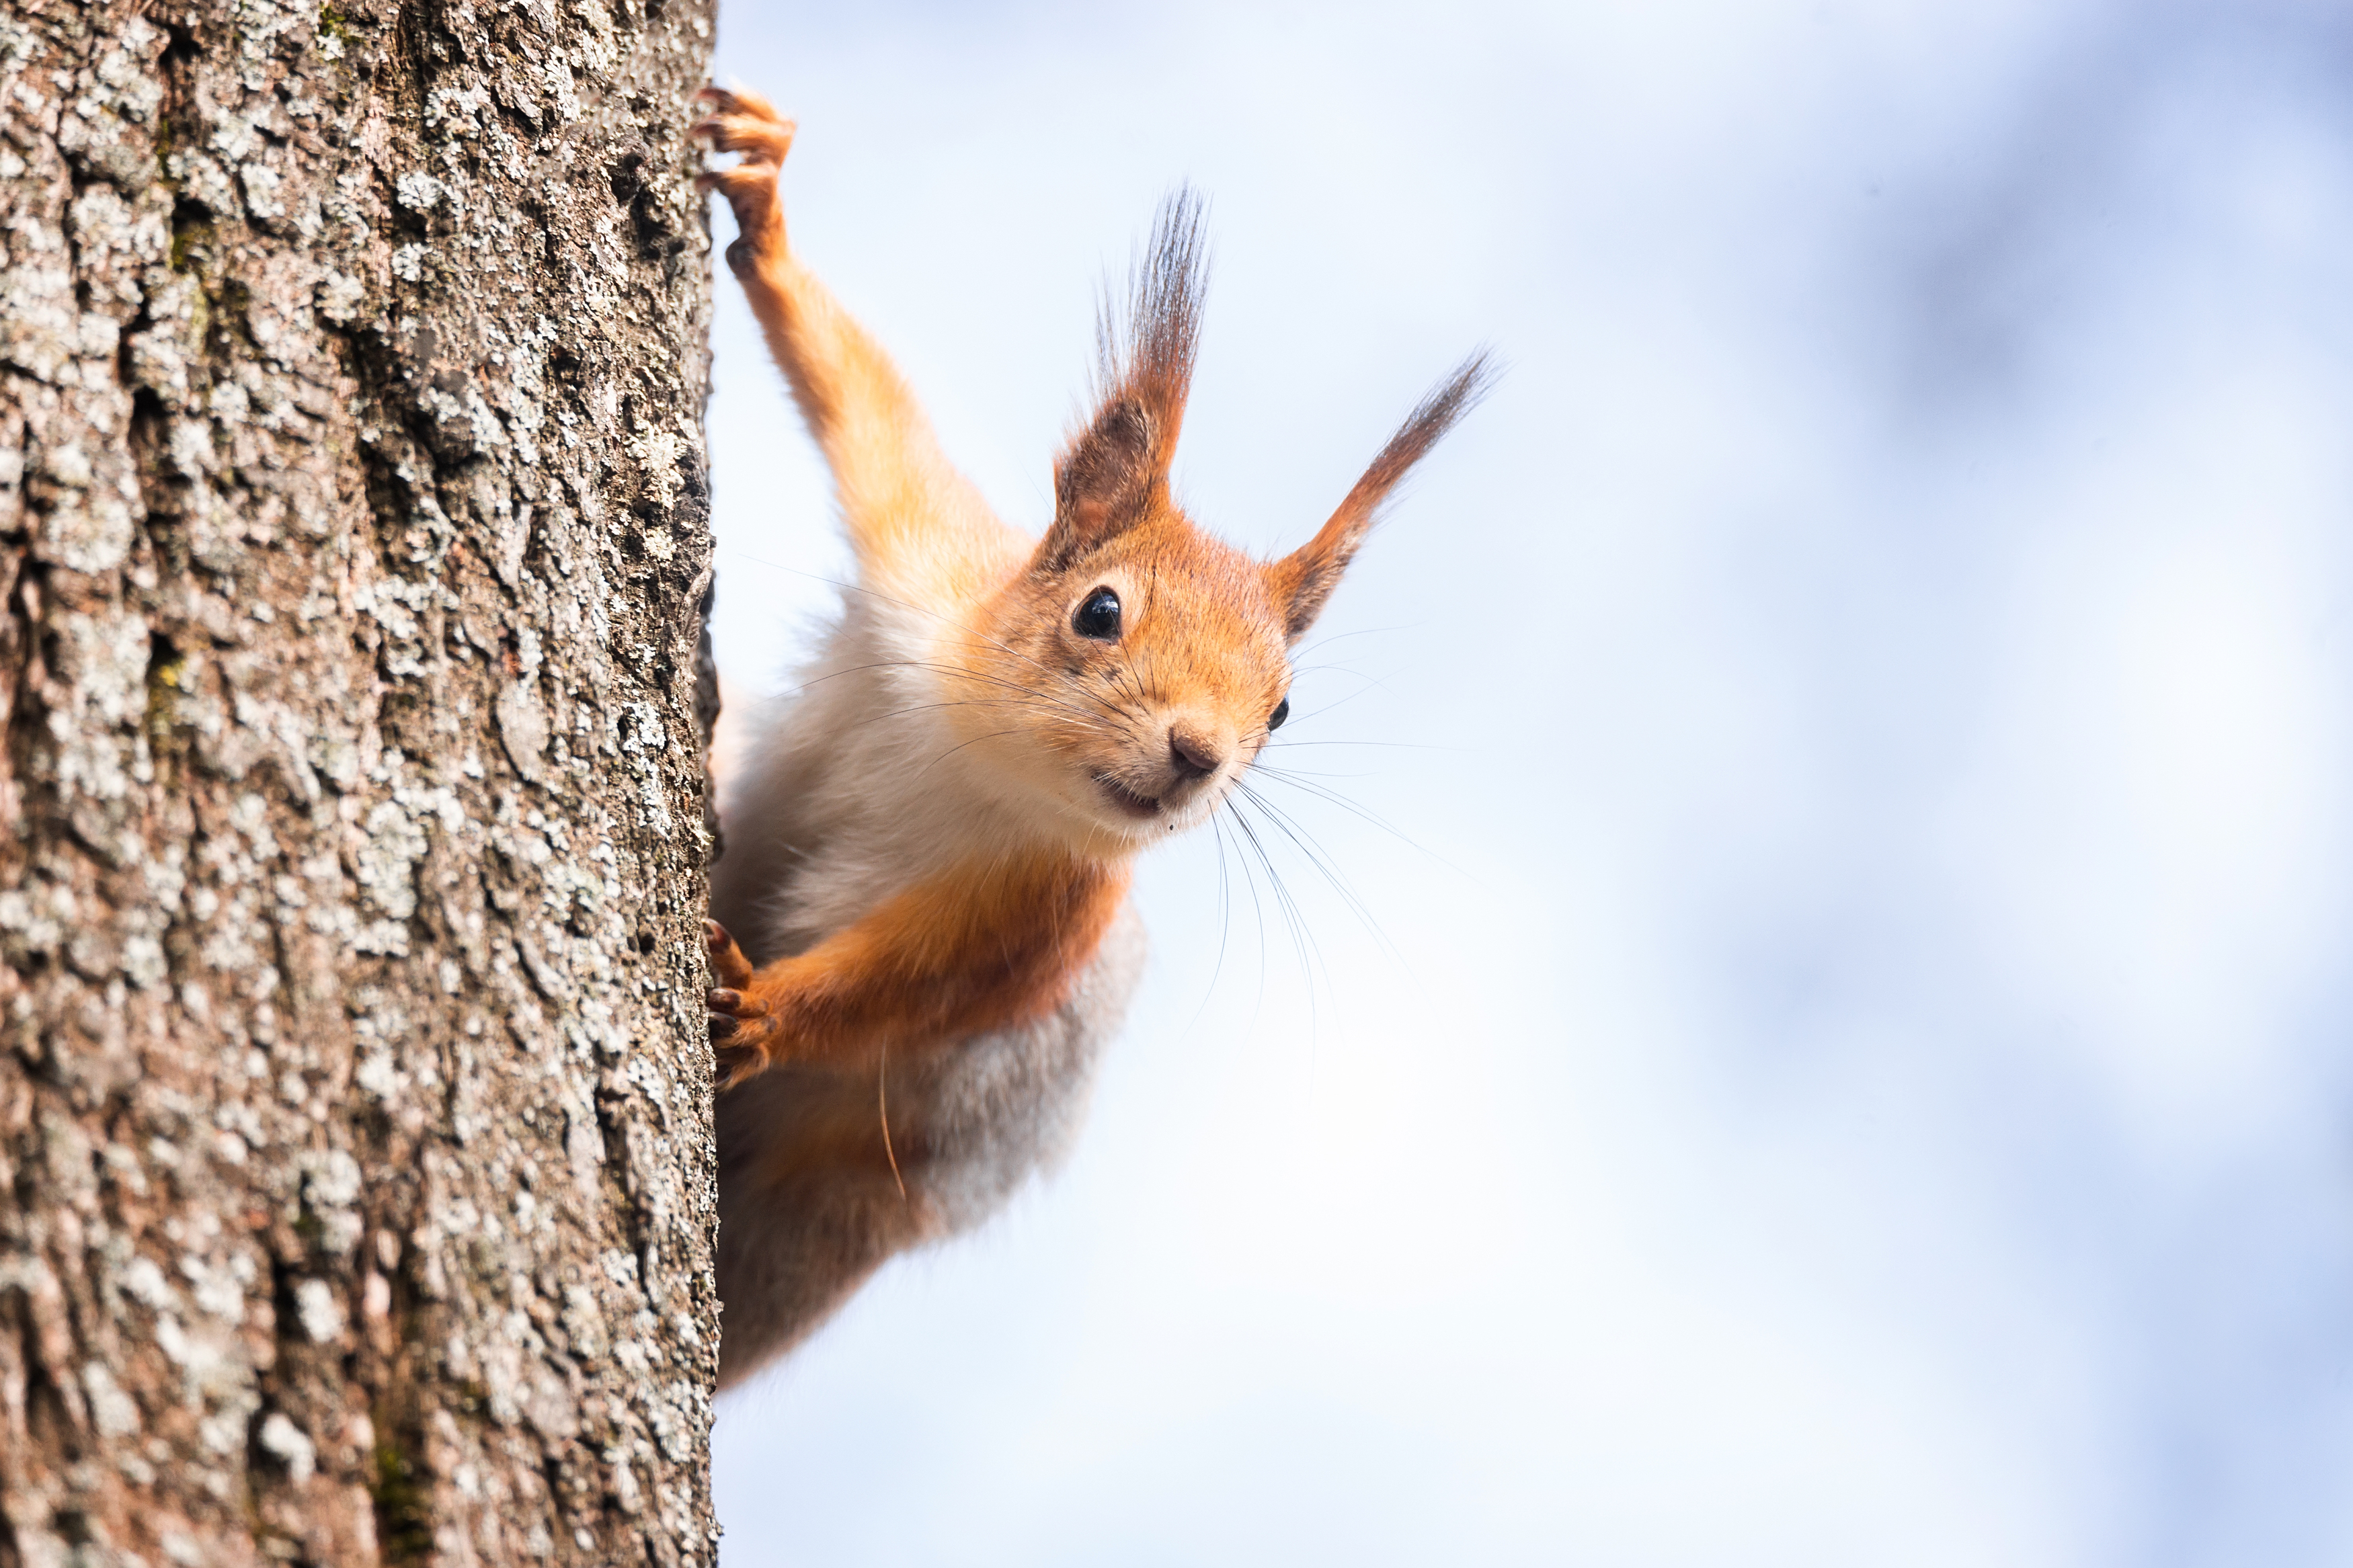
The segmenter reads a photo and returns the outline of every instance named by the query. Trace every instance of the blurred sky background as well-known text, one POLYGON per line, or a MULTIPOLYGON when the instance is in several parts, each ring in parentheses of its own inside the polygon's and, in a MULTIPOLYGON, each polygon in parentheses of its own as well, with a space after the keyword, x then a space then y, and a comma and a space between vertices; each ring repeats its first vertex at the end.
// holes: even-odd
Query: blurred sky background
MULTIPOLYGON (((1314 777, 1275 793, 1371 921, 1277 834, 1269 850, 1307 934, 1295 939, 1260 869, 1203 834, 1148 860, 1139 884, 1155 960, 1072 1165, 980 1236, 895 1265, 794 1362, 719 1407, 717 1479, 726 1564, 2262 1565, 2353 1563, 2353 17, 2342 5, 1881 4, 795 5, 733 0, 721 16, 720 76, 766 90, 802 127, 784 183, 795 243, 900 359, 958 460, 1010 520, 1035 531, 1089 363, 1094 300, 1180 177, 1210 198, 1215 273, 1178 488, 1204 524, 1270 553, 1313 531, 1420 391, 1482 340, 1512 363, 1502 387, 1421 470, 1316 629, 1274 762, 1314 777)), ((822 472, 723 275, 712 407, 721 657, 737 694, 776 687, 847 566, 822 472)))

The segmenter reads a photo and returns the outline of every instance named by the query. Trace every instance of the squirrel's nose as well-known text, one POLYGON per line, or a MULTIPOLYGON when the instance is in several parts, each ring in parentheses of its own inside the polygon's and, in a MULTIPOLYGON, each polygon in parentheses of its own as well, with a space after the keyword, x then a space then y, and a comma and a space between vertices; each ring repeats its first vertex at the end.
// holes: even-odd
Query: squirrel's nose
POLYGON ((1179 726, 1172 726, 1169 731, 1170 761, 1180 782, 1188 782, 1215 773, 1222 764, 1224 758, 1210 742, 1179 726))

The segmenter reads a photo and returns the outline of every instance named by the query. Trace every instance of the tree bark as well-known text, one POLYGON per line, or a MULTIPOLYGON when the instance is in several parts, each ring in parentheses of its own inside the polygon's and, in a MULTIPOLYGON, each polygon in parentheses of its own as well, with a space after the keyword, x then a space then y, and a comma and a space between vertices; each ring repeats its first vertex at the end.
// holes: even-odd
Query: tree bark
POLYGON ((0 1563, 711 1563, 707 1444, 718 1325, 711 1264, 713 1157, 699 921, 706 891, 696 636, 710 570, 702 443, 709 239, 682 132, 709 56, 710 0, 9 0, 0 27, 0 1563))

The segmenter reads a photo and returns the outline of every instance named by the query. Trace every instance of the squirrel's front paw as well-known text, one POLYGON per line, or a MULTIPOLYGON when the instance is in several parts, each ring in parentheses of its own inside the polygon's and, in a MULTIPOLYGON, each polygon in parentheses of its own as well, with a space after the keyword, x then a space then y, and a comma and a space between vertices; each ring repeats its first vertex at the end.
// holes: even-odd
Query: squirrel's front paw
POLYGON ((712 971, 722 984, 708 993, 709 1030, 716 1059, 716 1087, 722 1092, 765 1070, 771 1063, 772 1048, 781 1035, 777 1021, 767 1006, 746 990, 755 973, 733 939, 718 921, 706 920, 706 940, 712 971))
POLYGON ((781 215, 776 176, 792 142, 796 127, 758 95, 706 86, 696 96, 712 107, 712 114, 691 129, 690 135, 707 136, 714 152, 743 153, 743 161, 730 169, 708 171, 697 177, 698 188, 721 192, 732 207, 742 237, 729 247, 728 262, 741 275, 760 247, 781 240, 781 215))

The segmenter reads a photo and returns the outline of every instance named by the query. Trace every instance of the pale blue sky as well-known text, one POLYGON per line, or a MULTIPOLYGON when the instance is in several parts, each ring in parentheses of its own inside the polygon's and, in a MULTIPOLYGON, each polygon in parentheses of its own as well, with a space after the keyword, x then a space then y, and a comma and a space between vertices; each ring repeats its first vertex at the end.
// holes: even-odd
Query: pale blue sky
MULTIPOLYGON (((797 244, 901 359, 957 458, 1011 521, 1043 525, 1051 457, 1085 378, 1094 295, 1180 177, 1210 198, 1216 271, 1179 487, 1204 523, 1267 551, 1310 532, 1419 392, 1482 340, 1512 362, 1504 385, 1422 470, 1319 626, 1282 757, 1398 833, 1300 790, 1282 800, 1342 872, 1370 928, 1296 850, 1274 850, 1305 944, 1205 836, 1152 859, 1141 881, 1156 960, 1072 1166, 981 1236, 894 1267, 797 1360, 721 1406, 717 1477, 727 1564, 1303 1563, 2316 1565, 2353 1562, 2353 24, 2326 6, 1996 4, 731 8, 719 64, 801 121, 785 189, 797 244)), ((844 564, 817 463, 724 279, 712 416, 723 667, 740 689, 776 685, 844 564)))

